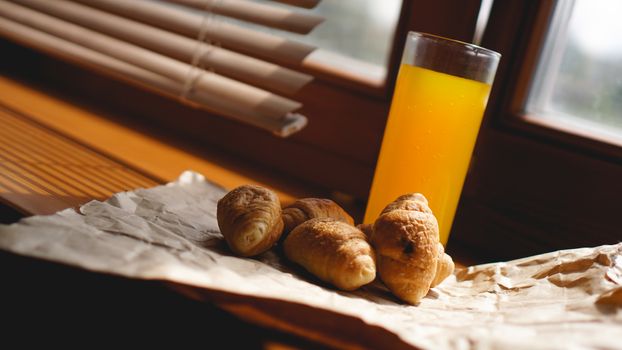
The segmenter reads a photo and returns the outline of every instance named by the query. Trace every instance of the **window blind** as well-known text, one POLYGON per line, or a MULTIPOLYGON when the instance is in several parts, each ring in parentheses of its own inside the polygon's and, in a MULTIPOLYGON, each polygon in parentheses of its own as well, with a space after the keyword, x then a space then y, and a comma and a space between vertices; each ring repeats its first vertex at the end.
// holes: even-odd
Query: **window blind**
POLYGON ((291 5, 296 6, 307 8, 312 8, 316 6, 320 1, 321 0, 275 0, 275 1, 291 5))
MULTIPOLYGON (((216 15, 225 16, 293 32, 307 33, 321 22, 322 18, 311 14, 246 0, 33 0, 0 0, 0 35, 22 44, 69 61, 101 71, 123 80, 180 100, 189 104, 265 129, 283 137, 288 136, 305 127, 307 118, 295 112, 301 107, 300 103, 282 95, 292 95, 312 80, 311 76, 283 67, 278 64, 299 65, 315 48, 311 46, 216 19, 216 15)), ((308 1, 292 5, 313 6, 308 1)))

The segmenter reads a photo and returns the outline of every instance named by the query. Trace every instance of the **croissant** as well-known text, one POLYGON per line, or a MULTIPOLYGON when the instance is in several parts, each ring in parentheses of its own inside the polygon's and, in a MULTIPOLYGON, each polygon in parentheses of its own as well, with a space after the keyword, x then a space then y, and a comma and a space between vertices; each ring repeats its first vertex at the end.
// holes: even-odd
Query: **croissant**
POLYGON ((399 197, 395 200, 387 205, 383 210, 380 215, 387 213, 394 210, 405 210, 422 212, 423 213, 432 214, 432 212, 428 205, 428 201, 422 194, 418 193, 413 193, 409 194, 406 194, 399 197))
POLYGON ((288 235, 284 242, 284 251, 287 258, 300 265, 320 279, 333 285, 342 290, 353 290, 373 281, 376 274, 375 259, 373 250, 367 242, 364 233, 352 225, 330 218, 314 218, 299 225, 288 235))
POLYGON ((351 225, 355 224, 352 217, 333 201, 329 199, 309 198, 304 198, 296 201, 283 209, 284 232, 284 236, 288 235, 295 227, 308 220, 315 218, 332 218, 336 220, 345 222, 351 225))
POLYGON ((417 304, 427 293, 436 276, 437 264, 439 253, 439 237, 437 220, 432 213, 424 196, 420 194, 408 194, 400 197, 386 207, 374 223, 371 241, 376 252, 378 273, 381 279, 394 295, 411 304, 417 304))
POLYGON ((230 248, 235 254, 246 257, 257 255, 268 250, 278 241, 283 229, 280 201, 275 193, 263 187, 251 185, 244 185, 231 191, 218 201, 217 208, 217 219, 220 230, 230 248))

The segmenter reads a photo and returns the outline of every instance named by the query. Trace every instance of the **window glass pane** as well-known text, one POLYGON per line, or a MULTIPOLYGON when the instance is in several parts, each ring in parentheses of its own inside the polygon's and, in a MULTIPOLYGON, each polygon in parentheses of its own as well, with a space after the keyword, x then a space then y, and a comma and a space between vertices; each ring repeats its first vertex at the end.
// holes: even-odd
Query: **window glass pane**
MULTIPOLYGON (((379 65, 386 65, 392 44, 392 39, 399 14, 402 0, 323 0, 314 9, 306 10, 322 16, 327 19, 308 35, 300 35, 288 33, 280 33, 304 42, 316 45, 323 50, 327 50, 367 62, 379 65)), ((267 0, 255 0, 273 5, 288 6, 267 0)))
MULTIPOLYGON (((318 50, 309 55, 311 59, 339 70, 346 71, 355 75, 361 75, 379 83, 383 82, 386 74, 389 56, 391 52, 394 34, 401 8, 402 0, 322 0, 315 8, 308 10, 293 7, 269 0, 254 0, 276 6, 280 6, 299 11, 309 11, 324 17, 325 21, 316 27, 311 33, 304 35, 273 29, 267 27, 250 25, 259 30, 272 32, 278 35, 317 46, 318 50)), ((248 27, 249 23, 237 22, 248 27)))
POLYGON ((622 138, 622 21, 620 17, 622 13, 622 0, 576 0, 558 2, 545 45, 527 103, 527 111, 530 118, 553 121, 563 128, 574 128, 597 138, 604 134, 622 138))

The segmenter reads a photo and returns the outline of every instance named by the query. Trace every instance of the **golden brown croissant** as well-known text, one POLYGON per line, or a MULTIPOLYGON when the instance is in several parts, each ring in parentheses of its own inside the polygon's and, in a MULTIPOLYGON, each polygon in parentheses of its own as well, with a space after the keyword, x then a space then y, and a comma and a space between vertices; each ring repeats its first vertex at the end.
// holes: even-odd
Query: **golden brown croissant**
POLYGON ((384 214, 390 211, 397 210, 408 210, 415 211, 432 214, 432 212, 428 205, 428 201, 422 194, 418 193, 412 193, 410 194, 402 195, 392 202, 387 205, 383 210, 380 215, 384 214))
POLYGON ((296 201, 283 209, 284 233, 284 237, 297 226, 306 221, 315 218, 332 218, 353 225, 354 222, 351 216, 346 212, 337 204, 333 201, 329 199, 309 198, 304 198, 296 201))
POLYGON ((217 219, 219 227, 229 247, 235 254, 246 257, 257 255, 269 249, 278 241, 283 229, 283 225, 280 202, 276 194, 269 190, 260 186, 244 185, 233 190, 218 201, 217 210, 217 219))
POLYGON ((300 265, 319 278, 343 290, 353 290, 374 280, 376 272, 373 250, 366 240, 363 232, 351 225, 331 218, 316 218, 307 221, 296 227, 287 237, 284 242, 284 251, 287 258, 300 265))
POLYGON ((426 295, 435 277, 439 252, 439 237, 437 221, 428 206, 425 197, 420 194, 411 194, 400 197, 386 207, 374 224, 371 242, 376 252, 378 273, 381 279, 394 295, 408 303, 415 304, 426 295))

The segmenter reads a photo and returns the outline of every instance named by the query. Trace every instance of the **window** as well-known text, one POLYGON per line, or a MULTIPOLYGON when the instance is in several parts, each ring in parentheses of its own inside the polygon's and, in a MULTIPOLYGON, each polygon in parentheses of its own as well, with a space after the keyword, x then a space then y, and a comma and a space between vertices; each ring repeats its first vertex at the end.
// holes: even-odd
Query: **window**
POLYGON ((616 243, 620 240, 619 219, 619 199, 622 194, 622 147, 603 137, 604 131, 613 134, 614 127, 597 118, 595 91, 608 78, 621 75, 613 70, 605 76, 593 77, 570 65, 574 60, 571 53, 573 49, 585 51, 584 63, 596 71, 604 66, 603 51, 589 50, 577 35, 585 35, 592 40, 588 45, 612 47, 614 42, 605 39, 619 33, 619 22, 607 23, 609 15, 619 16, 618 1, 588 0, 494 1, 481 45, 503 54, 496 76, 485 120, 480 131, 471 169, 467 178, 449 245, 457 244, 489 261, 525 256, 558 249, 616 243), (579 22, 579 17, 593 17, 584 6, 596 7, 598 21, 579 22), (598 36, 587 31, 596 29, 602 23, 604 35, 598 36), (581 101, 587 106, 584 110, 570 104, 581 101), (587 128, 588 123, 599 127, 599 134, 587 128), (570 91, 576 93, 570 98, 559 98, 570 91), (571 84, 563 79, 573 79, 571 84))
POLYGON ((308 35, 302 36, 295 36, 298 40, 316 45, 322 50, 331 51, 338 54, 376 65, 386 66, 392 43, 393 32, 398 18, 402 0, 323 0, 311 11, 327 19, 322 24, 308 35))
MULTIPOLYGON (((318 50, 314 51, 305 62, 305 66, 323 71, 328 71, 353 78, 369 85, 380 86, 384 83, 387 73, 387 68, 393 43, 394 32, 399 18, 402 0, 322 0, 316 7, 308 11, 324 17, 325 21, 307 35, 298 34, 271 29, 261 26, 251 25, 254 29, 274 32, 278 31, 278 35, 317 46, 318 50)), ((256 0, 260 2, 266 2, 273 6, 292 7, 267 0, 256 0)), ((242 24, 248 26, 248 22, 242 24)))
POLYGON ((619 17, 622 12, 622 2, 618 0, 572 0, 557 2, 544 45, 542 50, 526 104, 527 120, 539 124, 607 142, 622 145, 622 42, 619 37, 622 32, 622 22, 619 17))

